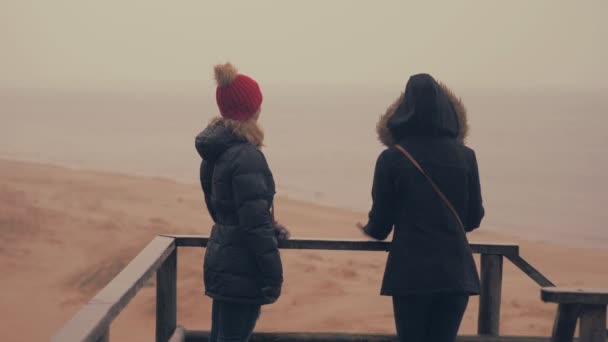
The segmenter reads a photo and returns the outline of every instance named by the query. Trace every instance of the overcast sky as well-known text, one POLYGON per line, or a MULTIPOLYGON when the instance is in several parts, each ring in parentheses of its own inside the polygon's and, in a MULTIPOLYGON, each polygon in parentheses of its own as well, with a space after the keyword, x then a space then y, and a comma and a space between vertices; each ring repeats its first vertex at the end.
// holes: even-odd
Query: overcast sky
POLYGON ((188 81, 211 83, 211 65, 230 59, 245 73, 269 84, 345 84, 379 86, 402 85, 407 75, 421 71, 429 72, 448 82, 468 87, 549 87, 608 88, 608 0, 563 1, 549 0, 469 1, 364 1, 302 0, 298 1, 108 0, 0 0, 0 85, 19 86, 66 87, 92 86, 118 83, 148 85, 188 81))

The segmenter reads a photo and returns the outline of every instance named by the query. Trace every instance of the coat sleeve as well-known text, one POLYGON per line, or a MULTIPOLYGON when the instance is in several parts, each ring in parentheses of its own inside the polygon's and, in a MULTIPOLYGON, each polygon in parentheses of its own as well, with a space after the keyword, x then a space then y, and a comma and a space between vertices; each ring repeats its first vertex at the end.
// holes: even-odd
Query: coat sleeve
POLYGON ((479 227, 482 220, 485 214, 485 211, 483 206, 478 166, 475 154, 472 150, 471 153, 471 169, 469 177, 469 201, 467 219, 467 225, 466 230, 469 232, 479 227))
POLYGON ((241 152, 235 161, 232 182, 234 199, 237 208, 240 228, 244 231, 248 247, 254 254, 263 279, 263 292, 265 296, 277 298, 280 293, 280 289, 283 279, 282 266, 270 210, 274 192, 271 182, 271 174, 265 159, 260 150, 248 147, 241 152))
POLYGON ((214 168, 213 163, 207 162, 203 160, 200 166, 200 179, 201 185, 204 195, 205 201, 208 211, 214 222, 216 221, 216 214, 211 202, 212 185, 211 187, 213 170, 214 168))
POLYGON ((392 230, 395 223, 396 217, 395 203, 397 203, 395 182, 393 166, 391 162, 390 150, 385 150, 379 157, 376 163, 372 189, 372 197, 373 201, 372 208, 369 214, 369 223, 364 227, 364 232, 371 237, 380 240, 386 239, 392 230))

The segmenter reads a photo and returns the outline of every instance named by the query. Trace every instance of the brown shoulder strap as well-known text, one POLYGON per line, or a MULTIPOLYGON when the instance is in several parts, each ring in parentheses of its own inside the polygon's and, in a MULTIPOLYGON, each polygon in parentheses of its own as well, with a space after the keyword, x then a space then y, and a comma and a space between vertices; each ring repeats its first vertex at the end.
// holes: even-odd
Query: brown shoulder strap
POLYGON ((453 214, 466 237, 466 231, 464 225, 459 216, 459 215, 447 197, 443 193, 436 184, 424 170, 416 160, 406 149, 398 144, 394 146, 405 155, 411 162, 425 177, 443 201, 453 214))

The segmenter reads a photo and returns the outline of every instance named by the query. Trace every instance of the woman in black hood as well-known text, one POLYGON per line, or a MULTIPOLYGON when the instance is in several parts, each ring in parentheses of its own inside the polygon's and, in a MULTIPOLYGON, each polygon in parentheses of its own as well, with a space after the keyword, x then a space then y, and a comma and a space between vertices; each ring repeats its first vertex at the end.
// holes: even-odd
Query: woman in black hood
POLYGON ((397 333, 400 341, 418 341, 451 342, 455 340, 470 295, 479 294, 478 275, 466 234, 479 226, 484 215, 477 164, 474 151, 463 144, 467 132, 466 113, 463 105, 450 90, 427 74, 419 74, 410 77, 404 93, 387 111, 378 124, 379 139, 388 147, 377 159, 372 192, 373 204, 367 225, 362 226, 364 233, 378 240, 385 240, 394 228, 394 235, 384 275, 381 295, 392 296, 397 333))

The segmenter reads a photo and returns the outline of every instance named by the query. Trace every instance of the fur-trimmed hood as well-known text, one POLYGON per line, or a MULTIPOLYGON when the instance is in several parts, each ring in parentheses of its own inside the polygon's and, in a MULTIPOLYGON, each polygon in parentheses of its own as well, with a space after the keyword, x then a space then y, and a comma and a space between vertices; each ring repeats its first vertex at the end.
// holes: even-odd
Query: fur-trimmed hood
MULTIPOLYGON (((381 115, 376 127, 379 141, 388 147, 393 146, 400 137, 395 137, 391 131, 389 123, 399 109, 406 107, 404 102, 405 100, 405 93, 402 93, 387 109, 385 113, 381 115)), ((467 111, 461 99, 455 95, 456 94, 443 83, 437 81, 437 85, 440 91, 446 96, 452 110, 455 112, 458 126, 457 130, 456 139, 464 143, 465 140, 468 134, 469 128, 467 120, 467 111)), ((430 75, 423 75, 426 76, 430 77, 430 75)))

